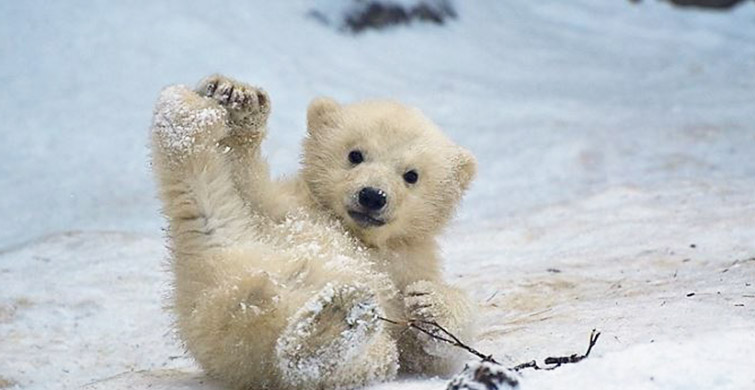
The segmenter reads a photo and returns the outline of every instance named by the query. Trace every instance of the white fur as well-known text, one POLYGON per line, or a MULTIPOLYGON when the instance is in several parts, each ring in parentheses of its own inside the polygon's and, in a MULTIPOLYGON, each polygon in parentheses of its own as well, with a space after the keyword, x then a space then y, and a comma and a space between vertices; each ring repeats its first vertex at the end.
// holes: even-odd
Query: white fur
POLYGON ((155 108, 152 133, 153 164, 169 228, 172 270, 175 276, 174 307, 181 339, 206 372, 238 388, 277 389, 351 388, 393 378, 399 370, 427 375, 447 374, 457 369, 464 352, 376 318, 434 320, 469 341, 472 308, 462 292, 442 283, 434 237, 447 222, 475 172, 475 158, 449 140, 418 111, 393 102, 367 102, 344 106, 325 98, 314 100, 308 111, 308 136, 305 141, 302 174, 286 181, 272 181, 259 151, 271 102, 263 91, 218 75, 203 80, 195 91, 181 85, 165 88, 155 108), (388 194, 384 226, 361 228, 346 213, 355 191, 366 185, 379 186, 388 194), (354 166, 346 160, 350 148, 360 148, 366 155, 365 163, 354 166), (401 177, 408 168, 420 173, 418 184, 408 186, 401 177))

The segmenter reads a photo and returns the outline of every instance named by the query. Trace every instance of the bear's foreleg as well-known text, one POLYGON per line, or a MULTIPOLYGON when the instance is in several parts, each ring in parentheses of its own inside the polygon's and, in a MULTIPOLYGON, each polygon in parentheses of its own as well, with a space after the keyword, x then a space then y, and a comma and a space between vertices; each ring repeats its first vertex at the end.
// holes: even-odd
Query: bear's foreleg
POLYGON ((246 236, 250 217, 229 173, 229 165, 220 148, 219 141, 228 136, 230 129, 227 124, 228 112, 214 101, 200 96, 184 86, 171 86, 162 91, 155 108, 152 129, 152 161, 158 184, 158 190, 163 202, 163 211, 168 219, 173 248, 183 255, 197 255, 206 250, 236 243, 246 236))
POLYGON ((289 192, 286 187, 271 179, 267 163, 261 154, 261 144, 267 132, 267 121, 271 107, 270 98, 263 89, 246 84, 221 75, 212 75, 202 80, 196 88, 197 94, 214 100, 228 111, 227 123, 230 130, 228 136, 220 140, 220 145, 229 162, 230 171, 234 184, 250 212, 264 216, 275 217, 279 214, 281 199, 286 199, 289 192))

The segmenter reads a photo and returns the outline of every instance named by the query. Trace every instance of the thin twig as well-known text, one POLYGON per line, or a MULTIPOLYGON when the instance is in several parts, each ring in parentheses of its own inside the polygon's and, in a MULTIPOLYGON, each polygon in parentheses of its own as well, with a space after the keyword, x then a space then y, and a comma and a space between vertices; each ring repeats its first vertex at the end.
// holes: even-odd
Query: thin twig
POLYGON ((513 370, 518 372, 519 371, 528 368, 532 368, 536 370, 540 370, 541 369, 537 364, 535 360, 533 360, 528 362, 522 363, 511 368, 513 370))
POLYGON ((382 317, 377 318, 395 325, 400 325, 415 329, 435 339, 455 346, 464 349, 474 355, 485 361, 489 361, 496 364, 500 364, 490 355, 486 355, 469 346, 464 343, 453 334, 436 322, 434 321, 417 320, 413 319, 403 322, 392 320, 382 317), (438 334, 439 331, 448 337, 446 337, 438 334), (430 326, 428 328, 424 327, 420 325, 430 326))
MULTIPOLYGON (((486 355, 464 343, 452 333, 436 322, 423 320, 411 319, 404 321, 397 321, 378 316, 378 319, 393 324, 417 330, 435 339, 463 349, 485 361, 491 362, 495 364, 501 364, 494 359, 492 355, 486 355)), ((593 328, 590 335, 589 344, 585 353, 581 355, 575 354, 567 356, 548 357, 544 359, 544 364, 549 365, 544 367, 539 366, 536 360, 534 360, 519 364, 509 369, 517 372, 529 368, 536 370, 552 370, 559 367, 564 364, 570 364, 579 362, 588 357, 599 338, 602 333, 593 328)))
POLYGON ((596 331, 596 329, 593 329, 590 336, 589 343, 588 347, 585 353, 581 355, 573 354, 569 356, 555 357, 549 357, 544 360, 544 364, 554 365, 546 369, 554 369, 564 364, 576 363, 588 357, 597 341, 601 333, 596 331))
POLYGON ((601 333, 594 329, 593 329, 590 336, 588 348, 583 355, 573 354, 568 356, 552 357, 548 357, 544 359, 544 364, 548 365, 550 366, 543 367, 539 366, 535 360, 523 363, 513 367, 511 369, 517 372, 527 368, 531 368, 537 370, 552 370, 559 367, 564 364, 576 363, 588 357, 598 340, 601 333))
MULTIPOLYGON (((496 364, 500 364, 491 355, 487 355, 483 354, 475 349, 465 344, 453 334, 436 322, 434 321, 416 320, 416 322, 427 325, 431 326, 439 330, 453 340, 452 344, 464 349, 473 354, 479 357, 484 361, 489 361, 496 364)), ((419 328, 415 326, 415 328, 419 328)))

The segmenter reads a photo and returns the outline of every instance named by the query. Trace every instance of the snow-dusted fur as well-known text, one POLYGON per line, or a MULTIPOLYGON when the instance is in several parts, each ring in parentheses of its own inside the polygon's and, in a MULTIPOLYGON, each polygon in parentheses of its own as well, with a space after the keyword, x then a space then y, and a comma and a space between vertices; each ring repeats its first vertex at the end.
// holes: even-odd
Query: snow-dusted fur
POLYGON ((434 237, 447 222, 475 173, 476 161, 470 153, 452 143, 418 111, 393 102, 376 101, 343 106, 328 98, 315 99, 308 108, 308 134, 304 142, 303 165, 300 175, 286 180, 271 180, 260 150, 271 102, 264 91, 221 76, 210 76, 192 90, 184 86, 170 86, 161 93, 155 109, 152 132, 153 163, 167 221, 175 282, 174 305, 179 333, 186 346, 206 372, 239 388, 272 389, 349 388, 393 378, 399 370, 429 375, 446 374, 458 369, 463 353, 430 338, 380 320, 379 315, 398 320, 424 319, 437 321, 463 339, 470 340, 472 307, 462 292, 442 282, 434 237), (381 216, 384 226, 361 227, 346 211, 354 205, 356 195, 365 185, 382 189, 389 199, 381 216), (350 150, 361 150, 365 161, 357 166, 348 160, 350 150), (406 183, 403 174, 414 169, 420 177, 415 184, 406 183))

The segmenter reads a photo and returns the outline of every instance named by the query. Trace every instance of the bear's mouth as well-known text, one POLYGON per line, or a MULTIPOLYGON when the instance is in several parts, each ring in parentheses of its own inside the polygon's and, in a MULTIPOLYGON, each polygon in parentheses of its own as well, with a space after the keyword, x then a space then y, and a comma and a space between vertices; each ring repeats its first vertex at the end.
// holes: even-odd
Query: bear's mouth
POLYGON ((351 218, 361 227, 366 228, 366 227, 381 226, 385 224, 385 221, 380 219, 375 218, 366 213, 359 212, 357 211, 349 210, 348 213, 351 218))

